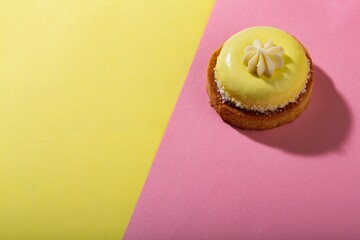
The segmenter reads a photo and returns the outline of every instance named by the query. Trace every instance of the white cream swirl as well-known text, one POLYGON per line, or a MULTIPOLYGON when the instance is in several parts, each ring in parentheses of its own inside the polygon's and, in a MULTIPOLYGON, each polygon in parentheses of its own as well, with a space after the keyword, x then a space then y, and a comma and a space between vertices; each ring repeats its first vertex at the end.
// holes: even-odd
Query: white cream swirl
POLYGON ((284 52, 283 48, 274 44, 272 40, 270 40, 263 45, 257 38, 253 43, 253 45, 246 46, 244 50, 245 54, 243 59, 244 63, 248 66, 248 71, 254 72, 259 76, 265 73, 267 76, 271 77, 276 69, 283 68, 284 64, 282 56, 283 56, 284 52))

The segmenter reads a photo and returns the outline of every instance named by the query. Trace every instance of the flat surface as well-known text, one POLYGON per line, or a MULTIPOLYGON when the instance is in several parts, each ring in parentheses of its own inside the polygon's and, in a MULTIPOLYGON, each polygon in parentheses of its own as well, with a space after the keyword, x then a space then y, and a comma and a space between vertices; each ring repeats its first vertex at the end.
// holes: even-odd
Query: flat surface
POLYGON ((194 1, 188 0, 183 1, 79 0, 0 0, 0 239, 121 239, 141 190, 164 130, 187 73, 212 7, 213 0, 194 1))
POLYGON ((266 0, 242 1, 218 0, 215 6, 181 94, 151 169, 146 183, 125 235, 125 239, 360 239, 360 144, 360 98, 358 93, 360 70, 356 65, 360 51, 360 36, 359 21, 360 3, 356 1, 294 1, 266 0), (255 25, 269 25, 281 28, 296 36, 309 50, 315 65, 315 74, 313 98, 308 108, 295 122, 277 129, 259 132, 237 130, 224 123, 209 105, 205 89, 207 64, 210 56, 228 37, 240 30, 255 25))

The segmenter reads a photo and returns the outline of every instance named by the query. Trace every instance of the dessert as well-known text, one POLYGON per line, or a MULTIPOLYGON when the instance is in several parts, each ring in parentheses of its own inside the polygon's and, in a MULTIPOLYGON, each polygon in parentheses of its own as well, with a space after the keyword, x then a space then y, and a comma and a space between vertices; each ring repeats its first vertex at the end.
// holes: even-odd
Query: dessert
POLYGON ((213 52, 208 67, 208 79, 206 88, 210 99, 210 104, 225 122, 243 129, 270 129, 291 122, 303 112, 309 103, 313 86, 313 65, 309 54, 302 44, 294 37, 285 31, 272 27, 254 27, 240 31, 228 39, 220 48, 213 52))

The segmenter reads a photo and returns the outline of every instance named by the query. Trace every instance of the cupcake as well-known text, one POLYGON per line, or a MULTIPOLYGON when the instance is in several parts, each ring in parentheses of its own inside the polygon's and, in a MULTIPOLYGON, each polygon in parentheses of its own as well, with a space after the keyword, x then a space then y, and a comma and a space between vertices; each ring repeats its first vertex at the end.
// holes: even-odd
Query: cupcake
POLYGON ((252 27, 239 32, 228 39, 220 48, 213 52, 208 65, 208 79, 206 88, 210 99, 210 104, 225 122, 243 129, 270 129, 290 122, 297 118, 305 109, 310 101, 313 84, 313 65, 309 54, 302 44, 294 37, 285 31, 272 27, 252 27))

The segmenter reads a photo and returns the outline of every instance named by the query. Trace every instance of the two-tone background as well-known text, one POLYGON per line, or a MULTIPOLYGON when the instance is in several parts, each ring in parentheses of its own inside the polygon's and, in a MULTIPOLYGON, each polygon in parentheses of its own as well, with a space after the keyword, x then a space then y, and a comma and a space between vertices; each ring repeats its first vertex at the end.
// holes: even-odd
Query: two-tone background
POLYGON ((338 1, 230 0, 172 1, 86 0, 0 0, 0 239, 276 239, 360 239, 360 127, 359 69, 357 65, 360 53, 359 2, 355 0, 338 1), (310 52, 314 63, 314 92, 308 109, 294 122, 280 128, 262 132, 238 130, 222 122, 209 105, 205 89, 207 63, 211 53, 233 34, 242 29, 260 25, 270 25, 286 30, 298 38, 310 52))
POLYGON ((213 5, 214 0, 194 1, 184 1, 64 0, 0 0, 0 239, 121 239, 136 203, 164 131, 194 55, 213 5))

